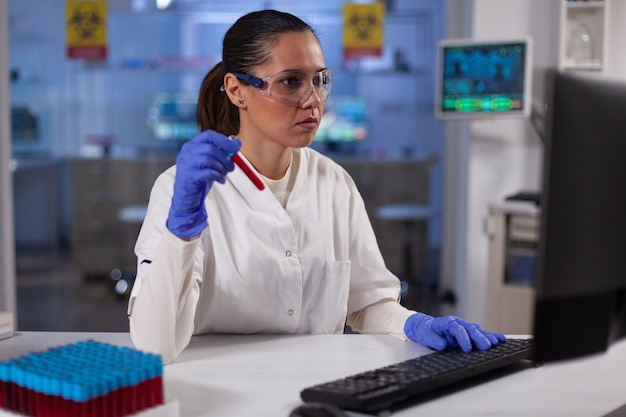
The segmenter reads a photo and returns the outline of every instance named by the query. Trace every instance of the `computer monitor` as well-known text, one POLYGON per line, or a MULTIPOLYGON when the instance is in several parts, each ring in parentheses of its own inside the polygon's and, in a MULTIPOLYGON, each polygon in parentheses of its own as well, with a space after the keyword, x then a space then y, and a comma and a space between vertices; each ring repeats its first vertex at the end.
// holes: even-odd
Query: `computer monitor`
POLYGON ((171 93, 161 92, 154 95, 148 111, 147 123, 152 135, 157 141, 166 142, 177 142, 182 143, 192 138, 198 134, 198 128, 196 120, 197 93, 181 92, 171 93))
POLYGON ((326 104, 324 110, 324 115, 314 138, 313 147, 325 153, 347 156, 353 156, 358 153, 361 143, 368 138, 370 127, 369 104, 367 100, 363 97, 351 95, 331 95, 326 104))
POLYGON ((435 115, 443 119, 469 119, 511 116, 530 117, 532 102, 531 97, 532 43, 530 38, 524 39, 502 40, 495 41, 464 39, 449 39, 441 40, 438 45, 437 85, 435 100, 435 115))
POLYGON ((548 73, 548 91, 542 194, 541 220, 534 319, 535 361, 544 362, 574 358, 607 350, 612 342, 626 335, 626 80, 606 78, 598 74, 561 72, 554 70, 548 73))

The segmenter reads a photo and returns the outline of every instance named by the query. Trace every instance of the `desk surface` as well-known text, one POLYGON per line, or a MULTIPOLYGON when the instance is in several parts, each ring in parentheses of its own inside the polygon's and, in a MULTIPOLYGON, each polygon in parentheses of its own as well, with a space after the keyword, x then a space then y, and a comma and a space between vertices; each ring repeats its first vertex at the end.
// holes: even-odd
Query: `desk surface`
MULTIPOLYGON (((388 336, 376 335, 209 335, 194 338, 189 346, 175 362, 165 367, 165 392, 168 399, 179 399, 182 417, 211 416, 238 417, 287 417, 290 410, 300 404, 299 392, 302 388, 413 357, 428 352, 426 348, 388 336)), ((613 346, 608 353, 574 361, 545 365, 538 368, 528 367, 447 392, 409 408, 396 412, 393 416, 555 416, 602 416, 626 403, 626 341, 613 346)), ((93 339, 124 346, 132 346, 129 335, 125 333, 17 332, 14 337, 0 341, 0 360, 86 339, 93 339)))

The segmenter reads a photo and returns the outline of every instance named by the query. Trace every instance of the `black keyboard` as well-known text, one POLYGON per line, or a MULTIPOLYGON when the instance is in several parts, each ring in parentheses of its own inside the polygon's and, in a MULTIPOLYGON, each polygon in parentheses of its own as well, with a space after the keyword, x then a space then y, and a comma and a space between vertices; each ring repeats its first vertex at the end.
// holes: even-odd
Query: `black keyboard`
POLYGON ((532 339, 528 338, 509 339, 486 351, 474 351, 466 353, 458 349, 432 353, 398 363, 364 372, 304 389, 300 394, 303 402, 318 402, 331 404, 343 409, 372 414, 391 409, 401 403, 418 398, 427 392, 465 380, 469 378, 525 360, 530 360, 532 356, 532 339))
POLYGON ((506 201, 518 201, 529 202, 533 203, 538 206, 542 205, 541 204, 541 193, 533 191, 521 191, 514 194, 510 195, 505 198, 506 201))

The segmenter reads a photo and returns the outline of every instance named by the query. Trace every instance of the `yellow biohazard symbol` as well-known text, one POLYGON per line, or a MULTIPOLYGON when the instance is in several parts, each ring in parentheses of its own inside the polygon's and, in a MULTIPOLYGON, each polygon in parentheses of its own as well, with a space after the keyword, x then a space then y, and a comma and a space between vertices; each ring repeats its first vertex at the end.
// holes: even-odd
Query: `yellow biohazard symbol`
POLYGON ((101 8, 96 4, 89 4, 89 2, 81 2, 72 9, 69 14, 69 18, 67 22, 68 36, 78 42, 77 43, 92 41, 105 38, 106 16, 103 15, 101 8))
POLYGON ((360 4, 348 3, 344 4, 344 48, 373 48, 380 49, 382 45, 383 30, 384 22, 384 4, 381 2, 366 4, 360 4))
POLYGON ((362 12, 356 12, 350 15, 346 23, 355 38, 361 41, 366 41, 372 38, 374 33, 380 30, 380 26, 381 24, 376 14, 369 11, 362 12))

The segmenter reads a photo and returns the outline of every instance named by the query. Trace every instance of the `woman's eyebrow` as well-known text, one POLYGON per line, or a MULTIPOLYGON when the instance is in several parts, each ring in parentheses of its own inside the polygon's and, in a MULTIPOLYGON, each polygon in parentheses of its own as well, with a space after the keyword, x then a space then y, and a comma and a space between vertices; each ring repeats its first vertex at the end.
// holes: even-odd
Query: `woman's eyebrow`
MULTIPOLYGON (((283 73, 292 72, 305 73, 303 74, 310 73, 310 72, 302 70, 303 69, 284 69, 279 71, 275 74, 283 73)), ((322 68, 312 72, 314 73, 321 72, 329 69, 327 68, 329 67, 324 67, 322 68)))

